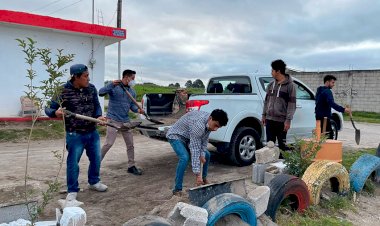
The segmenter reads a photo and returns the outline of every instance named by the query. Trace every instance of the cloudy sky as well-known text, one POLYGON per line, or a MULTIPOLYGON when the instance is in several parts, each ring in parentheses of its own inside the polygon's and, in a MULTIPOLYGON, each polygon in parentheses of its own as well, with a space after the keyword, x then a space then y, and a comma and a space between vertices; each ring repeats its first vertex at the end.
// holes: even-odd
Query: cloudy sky
MULTIPOLYGON (((380 69, 380 31, 379 27, 380 13, 380 0, 287 0, 268 0, 264 1, 252 0, 123 0, 122 27, 127 29, 128 37, 122 44, 122 69, 135 69, 138 74, 138 82, 152 82, 164 85, 178 81, 183 86, 186 81, 201 78, 205 83, 210 76, 217 75, 256 73, 270 73, 270 61, 280 58, 284 60, 290 68, 303 71, 315 71, 361 69, 380 69)), ((6 9, 20 11, 91 23, 92 17, 92 0, 0 0, 0 9, 6 9)), ((117 0, 95 0, 95 23, 116 27, 116 12, 117 0)), ((106 79, 117 79, 117 44, 106 49, 106 79)))

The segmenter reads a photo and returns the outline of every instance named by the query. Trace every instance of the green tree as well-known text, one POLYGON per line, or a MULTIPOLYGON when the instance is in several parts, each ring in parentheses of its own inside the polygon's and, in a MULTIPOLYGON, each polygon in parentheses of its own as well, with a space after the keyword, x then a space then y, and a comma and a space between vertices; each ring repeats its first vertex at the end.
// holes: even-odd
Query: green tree
POLYGON ((179 88, 180 88, 180 84, 178 82, 174 84, 174 87, 179 88))
POLYGON ((198 79, 197 79, 193 82, 192 87, 193 88, 205 88, 204 84, 203 84, 202 80, 198 79))
POLYGON ((186 89, 187 88, 191 88, 193 84, 191 80, 188 80, 185 84, 186 89))

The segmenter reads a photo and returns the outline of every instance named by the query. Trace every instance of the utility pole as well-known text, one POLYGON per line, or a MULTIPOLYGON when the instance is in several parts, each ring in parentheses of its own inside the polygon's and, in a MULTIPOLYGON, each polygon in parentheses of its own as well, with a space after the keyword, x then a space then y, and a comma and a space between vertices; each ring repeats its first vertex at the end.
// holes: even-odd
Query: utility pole
MULTIPOLYGON (((121 28, 121 24, 122 10, 122 0, 118 0, 117 7, 117 28, 121 28)), ((118 44, 118 76, 121 80, 122 79, 121 74, 121 41, 119 41, 118 44)))

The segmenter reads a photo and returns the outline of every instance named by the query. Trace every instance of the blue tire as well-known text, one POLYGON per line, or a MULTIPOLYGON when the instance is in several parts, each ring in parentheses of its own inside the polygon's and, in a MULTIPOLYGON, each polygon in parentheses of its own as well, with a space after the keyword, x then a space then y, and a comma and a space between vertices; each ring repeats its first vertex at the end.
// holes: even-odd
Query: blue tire
POLYGON ((364 154, 354 162, 355 163, 351 166, 350 173, 349 172, 350 179, 351 189, 355 191, 356 192, 360 192, 363 188, 366 181, 372 173, 373 173, 380 169, 380 158, 376 156, 368 154, 364 154))
POLYGON ((207 225, 213 226, 216 222, 225 216, 231 214, 235 214, 239 216, 245 222, 252 226, 256 226, 257 223, 255 210, 251 203, 245 199, 238 195, 231 193, 223 193, 212 198, 202 206, 207 210, 208 214, 208 220, 207 225))

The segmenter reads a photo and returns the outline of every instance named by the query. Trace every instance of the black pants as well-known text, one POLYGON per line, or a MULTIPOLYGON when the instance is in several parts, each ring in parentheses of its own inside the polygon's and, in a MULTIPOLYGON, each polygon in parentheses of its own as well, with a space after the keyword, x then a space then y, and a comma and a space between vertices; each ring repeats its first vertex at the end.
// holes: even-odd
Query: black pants
MULTIPOLYGON (((326 129, 325 133, 328 139, 333 139, 334 137, 334 135, 331 124, 331 119, 327 118, 326 123, 327 121, 326 125, 326 129)), ((320 120, 321 122, 321 134, 323 130, 323 123, 324 125, 323 121, 324 122, 323 118, 321 119, 317 119, 315 120, 320 120)))
POLYGON ((288 132, 284 131, 284 122, 279 122, 270 120, 266 120, 266 132, 267 142, 272 141, 275 143, 277 138, 279 148, 284 151, 288 151, 289 149, 286 145, 286 137, 287 133, 288 132))

